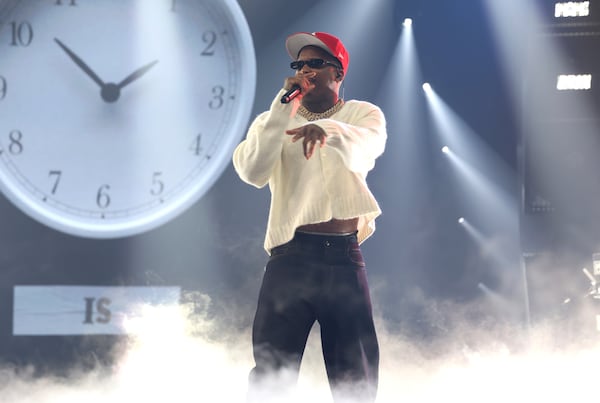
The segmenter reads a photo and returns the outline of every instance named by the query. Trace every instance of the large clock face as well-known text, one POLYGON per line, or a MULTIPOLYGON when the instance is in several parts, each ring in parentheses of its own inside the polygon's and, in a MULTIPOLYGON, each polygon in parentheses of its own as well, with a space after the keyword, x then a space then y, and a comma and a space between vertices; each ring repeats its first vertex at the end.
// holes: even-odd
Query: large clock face
POLYGON ((6 197, 30 216, 56 229, 76 235, 103 238, 130 235, 156 227, 188 208, 206 192, 230 162, 232 151, 245 131, 254 99, 256 69, 253 44, 247 24, 235 0, 18 0, 4 2, 0 10, 0 188, 6 197))

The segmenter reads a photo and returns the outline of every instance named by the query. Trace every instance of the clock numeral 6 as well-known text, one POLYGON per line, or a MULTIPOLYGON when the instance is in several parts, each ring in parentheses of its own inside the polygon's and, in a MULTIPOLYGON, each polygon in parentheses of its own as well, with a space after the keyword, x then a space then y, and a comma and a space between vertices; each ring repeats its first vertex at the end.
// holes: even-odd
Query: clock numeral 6
POLYGON ((22 132, 18 130, 12 130, 9 134, 9 142, 8 151, 13 155, 18 155, 23 153, 24 147, 22 142, 23 138, 22 132))
POLYGON ((0 76, 0 100, 2 100, 6 97, 7 91, 7 82, 5 78, 6 77, 0 76))
POLYGON ((96 200, 97 205, 101 208, 105 208, 109 206, 111 201, 108 191, 110 190, 110 186, 108 185, 102 185, 99 189, 97 193, 96 200))
POLYGON ((164 182, 159 178, 162 174, 162 172, 154 172, 153 174, 152 183, 152 187, 150 191, 150 193, 154 196, 160 195, 163 192, 164 188, 164 182))
POLYGON ((33 29, 30 23, 26 21, 18 23, 15 21, 10 22, 11 28, 11 33, 12 33, 10 46, 17 46, 26 47, 30 45, 33 39, 34 34, 33 29))

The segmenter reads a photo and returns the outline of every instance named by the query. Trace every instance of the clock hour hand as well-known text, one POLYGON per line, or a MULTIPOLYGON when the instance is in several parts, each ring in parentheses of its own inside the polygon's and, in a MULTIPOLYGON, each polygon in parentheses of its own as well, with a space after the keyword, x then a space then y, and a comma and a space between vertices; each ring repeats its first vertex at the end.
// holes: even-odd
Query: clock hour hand
POLYGON ((132 73, 119 83, 117 85, 120 89, 141 77, 144 74, 157 63, 158 63, 158 59, 138 69, 132 73))
POLYGON ((59 40, 56 38, 54 38, 55 41, 69 56, 89 77, 101 87, 105 87, 105 84, 93 70, 78 56, 59 40))

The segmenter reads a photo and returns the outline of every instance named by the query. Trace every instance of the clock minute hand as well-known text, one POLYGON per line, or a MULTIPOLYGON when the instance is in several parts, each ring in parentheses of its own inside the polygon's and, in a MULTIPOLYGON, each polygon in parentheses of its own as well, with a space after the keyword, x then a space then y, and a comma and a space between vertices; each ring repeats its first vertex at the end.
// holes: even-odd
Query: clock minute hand
POLYGON ((55 41, 70 57, 89 77, 101 87, 105 87, 105 84, 93 70, 78 56, 59 40, 56 38, 54 38, 55 41))
POLYGON ((154 61, 136 70, 119 83, 119 84, 116 85, 121 89, 127 85, 141 77, 143 75, 159 61, 157 60, 154 61))

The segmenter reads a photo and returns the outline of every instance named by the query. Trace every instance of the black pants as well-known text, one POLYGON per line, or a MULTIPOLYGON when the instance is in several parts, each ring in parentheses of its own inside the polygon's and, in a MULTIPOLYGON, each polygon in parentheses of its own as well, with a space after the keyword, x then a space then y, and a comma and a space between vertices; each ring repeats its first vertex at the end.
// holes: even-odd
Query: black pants
POLYGON ((250 372, 248 401, 266 401, 265 392, 268 397, 277 399, 276 395, 285 393, 295 384, 309 333, 315 321, 320 323, 322 348, 329 383, 335 400, 340 401, 348 397, 358 402, 371 402, 375 400, 378 378, 379 352, 377 338, 373 322, 371 304, 364 261, 355 234, 342 236, 316 235, 297 232, 292 241, 273 249, 265 271, 253 327, 253 351, 256 366, 250 372))

